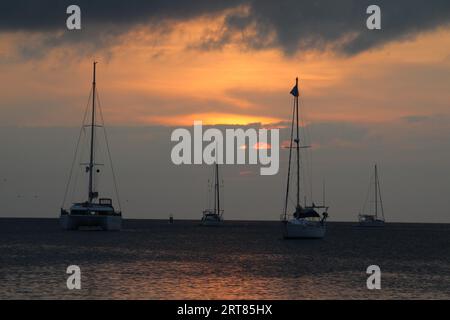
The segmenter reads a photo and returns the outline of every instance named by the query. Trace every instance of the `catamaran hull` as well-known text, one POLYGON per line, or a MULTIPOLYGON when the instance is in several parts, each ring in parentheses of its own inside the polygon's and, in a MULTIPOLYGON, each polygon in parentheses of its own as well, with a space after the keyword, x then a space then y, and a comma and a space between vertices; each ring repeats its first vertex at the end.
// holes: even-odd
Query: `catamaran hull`
POLYGON ((122 226, 122 216, 98 216, 76 215, 60 215, 60 223, 61 227, 65 230, 77 230, 83 227, 97 227, 102 229, 106 231, 120 231, 122 226))
POLYGON ((289 223, 285 223, 284 228, 284 238, 287 239, 324 239, 326 232, 326 226, 321 224, 313 225, 305 225, 289 223))

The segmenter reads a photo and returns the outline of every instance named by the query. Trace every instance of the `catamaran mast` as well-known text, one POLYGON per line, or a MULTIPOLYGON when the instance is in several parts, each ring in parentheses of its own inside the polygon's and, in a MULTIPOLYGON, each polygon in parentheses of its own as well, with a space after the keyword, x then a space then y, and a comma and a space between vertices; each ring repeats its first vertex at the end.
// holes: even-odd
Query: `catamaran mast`
POLYGON ((89 194, 88 196, 90 205, 92 203, 95 197, 93 189, 93 181, 94 159, 94 144, 95 138, 94 140, 95 130, 95 107, 96 85, 96 66, 97 62, 93 62, 93 84, 92 105, 91 128, 91 141, 90 150, 89 173, 89 194))

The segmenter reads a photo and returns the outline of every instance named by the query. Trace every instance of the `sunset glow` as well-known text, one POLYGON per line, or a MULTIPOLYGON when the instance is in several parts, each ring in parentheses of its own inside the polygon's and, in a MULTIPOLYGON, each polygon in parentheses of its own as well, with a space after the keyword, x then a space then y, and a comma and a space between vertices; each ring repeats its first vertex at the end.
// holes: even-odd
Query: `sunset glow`
MULTIPOLYGON (((108 111, 108 120, 110 124, 136 125, 143 124, 188 125, 199 119, 206 124, 221 124, 276 123, 289 118, 289 90, 296 76, 300 76, 300 88, 303 99, 301 108, 305 111, 305 121, 324 122, 346 121, 351 122, 386 122, 410 115, 449 114, 446 102, 450 98, 443 81, 431 84, 431 74, 420 71, 425 66, 450 66, 447 53, 450 49, 450 29, 440 29, 405 41, 391 43, 382 48, 351 57, 342 57, 329 52, 319 53, 309 52, 287 56, 278 50, 270 48, 258 51, 244 50, 236 43, 218 50, 199 51, 194 45, 205 38, 205 32, 219 28, 222 19, 210 19, 206 17, 172 25, 169 33, 161 35, 157 29, 154 34, 144 27, 138 27, 121 36, 119 40, 106 51, 101 49, 88 59, 72 60, 71 55, 82 49, 77 45, 56 47, 39 59, 21 63, 3 64, 0 79, 3 118, 7 117, 19 125, 48 126, 77 123, 89 90, 90 62, 94 57, 99 61, 99 89, 104 108, 108 111), (29 112, 13 112, 31 103, 45 108, 31 117, 29 112), (61 64, 58 59, 65 54, 74 62, 69 65, 61 64), (395 72, 400 81, 390 82, 390 73, 395 72), (425 107, 430 99, 434 101, 433 108, 425 107), (18 95, 19 89, 28 95, 18 95), (68 107, 61 111, 61 105, 68 107)), ((12 56, 24 37, 22 33, 1 34, 3 58, 12 56)), ((38 46, 45 35, 34 34, 28 41, 38 46)))

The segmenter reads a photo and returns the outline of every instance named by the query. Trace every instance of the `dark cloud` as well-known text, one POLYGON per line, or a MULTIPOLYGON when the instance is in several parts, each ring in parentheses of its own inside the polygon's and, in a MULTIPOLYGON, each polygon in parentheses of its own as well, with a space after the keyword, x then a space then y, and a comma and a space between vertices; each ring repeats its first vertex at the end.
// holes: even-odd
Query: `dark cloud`
POLYGON ((225 44, 230 31, 241 31, 253 27, 255 31, 243 36, 243 42, 249 46, 256 49, 267 46, 282 48, 288 55, 301 50, 316 49, 320 50, 333 49, 346 54, 355 54, 383 44, 392 40, 410 37, 419 32, 427 31, 450 22, 450 2, 445 0, 435 0, 431 1, 419 0, 344 0, 340 1, 328 0, 286 0, 282 1, 260 0, 249 1, 250 7, 248 14, 230 14, 226 20, 226 27, 223 39, 225 44), (366 26, 367 15, 365 10, 372 4, 380 5, 382 12, 382 31, 377 31, 368 30, 366 26))
POLYGON ((339 1, 331 0, 216 0, 212 1, 206 0, 189 1, 185 0, 159 1, 130 0, 126 1, 91 1, 21 0, 17 1, 1 1, 0 6, 0 31, 64 31, 66 16, 65 11, 68 5, 76 3, 82 8, 83 32, 67 32, 52 39, 46 39, 45 47, 57 46, 68 41, 91 42, 92 47, 107 46, 118 35, 137 25, 147 25, 152 27, 152 33, 156 29, 169 26, 172 22, 225 12, 226 9, 245 8, 241 10, 232 10, 228 12, 223 26, 213 32, 209 31, 195 47, 205 50, 219 49, 231 42, 237 41, 247 49, 279 48, 289 55, 304 50, 331 50, 350 55, 359 53, 394 40, 404 39, 449 23, 450 19, 450 2, 446 0, 427 1, 423 0, 343 0, 339 1), (379 5, 382 10, 382 31, 371 31, 366 28, 367 7, 373 4, 379 5))
POLYGON ((181 21, 204 15, 215 14, 240 3, 240 0, 220 0, 210 1, 206 0, 188 1, 156 1, 134 0, 123 1, 117 0, 106 1, 96 0, 42 0, 38 1, 28 0, 20 0, 16 1, 0 1, 0 32, 13 32, 20 31, 42 33, 42 37, 39 41, 22 43, 17 49, 17 53, 20 59, 26 59, 39 58, 45 55, 49 49, 69 44, 79 45, 76 49, 77 53, 90 53, 100 49, 107 48, 118 41, 118 37, 127 32, 132 28, 141 25, 147 26, 150 32, 156 36, 162 36, 167 33, 172 22, 181 21), (80 6, 82 19, 82 30, 69 32, 66 28, 66 20, 68 16, 66 12, 67 7, 74 4, 80 6))
POLYGON ((77 4, 82 9, 83 28, 101 28, 107 26, 119 26, 124 28, 128 26, 143 23, 152 23, 157 24, 167 20, 183 20, 207 14, 212 14, 234 6, 243 1, 239 0, 217 0, 213 1, 203 0, 188 1, 176 0, 129 0, 125 1, 119 0, 44 0, 37 1, 33 0, 19 0, 15 1, 1 1, 0 6, 0 29, 11 31, 21 30, 34 31, 42 31, 65 30, 67 16, 66 9, 69 5, 77 4))

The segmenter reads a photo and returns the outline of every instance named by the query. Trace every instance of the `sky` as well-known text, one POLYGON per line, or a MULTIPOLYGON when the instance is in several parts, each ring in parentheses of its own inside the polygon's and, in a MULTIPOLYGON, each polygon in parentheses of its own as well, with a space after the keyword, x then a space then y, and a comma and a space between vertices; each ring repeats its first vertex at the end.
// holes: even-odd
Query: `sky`
MULTIPOLYGON (((82 13, 82 29, 70 31, 66 28, 66 9, 73 1, 19 1, 0 2, 0 187, 1 217, 58 217, 91 84, 92 60, 98 61, 98 88, 115 166, 124 216, 130 218, 167 218, 171 213, 177 218, 198 219, 204 206, 211 169, 207 166, 174 166, 170 159, 171 133, 176 127, 191 127, 195 119, 213 127, 280 127, 283 141, 287 139, 286 123, 290 120, 292 101, 289 91, 299 76, 303 121, 311 141, 311 170, 313 198, 319 203, 322 196, 322 181, 326 180, 326 197, 332 221, 354 221, 363 204, 374 163, 379 165, 383 200, 388 222, 450 222, 450 140, 450 3, 446 1, 374 1, 355 0, 335 1, 241 0, 232 1, 77 1, 82 13), (372 4, 381 6, 382 30, 368 30, 366 8, 372 4)), ((281 149, 281 169, 277 176, 261 177, 257 166, 223 166, 225 218, 246 220, 277 220, 282 212, 286 173, 286 152, 281 149)), ((107 194, 109 183, 105 180, 104 189, 107 194)))

